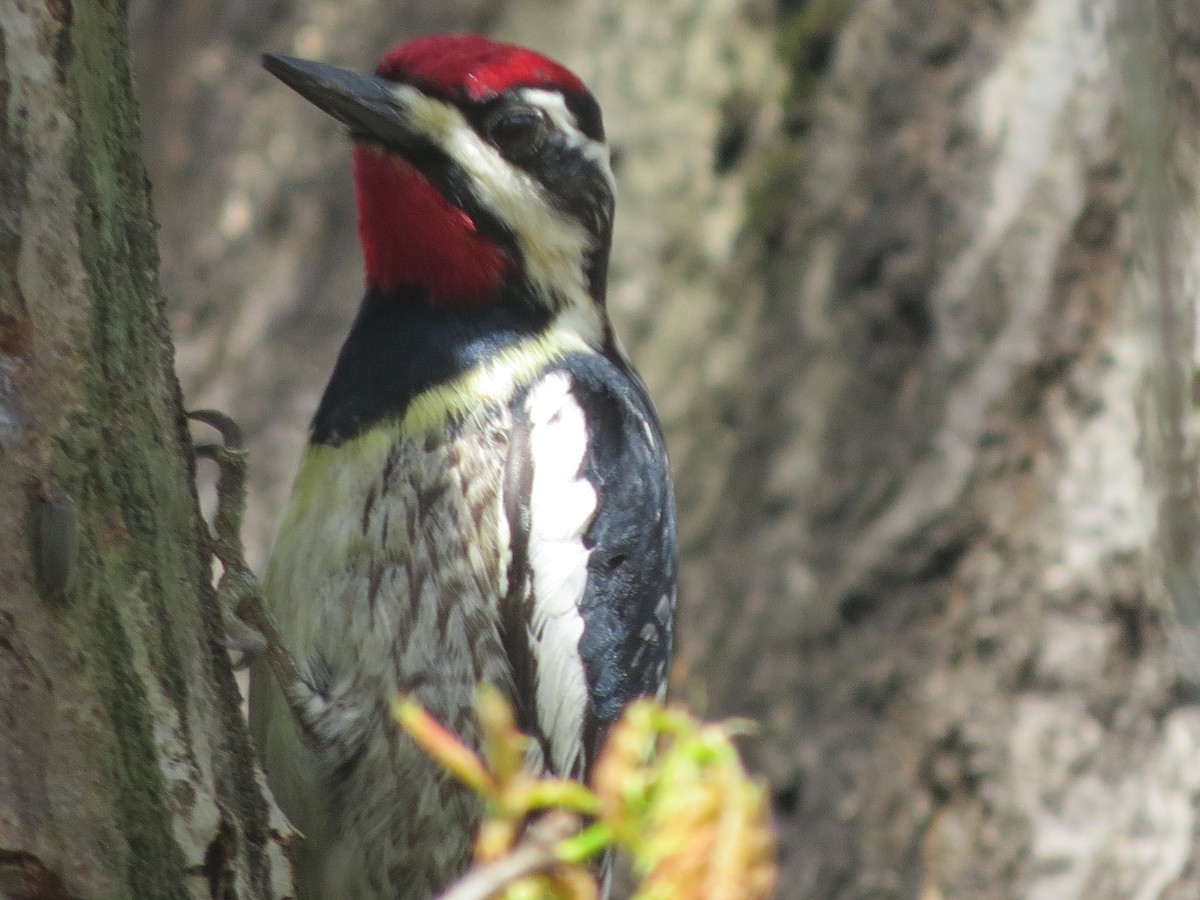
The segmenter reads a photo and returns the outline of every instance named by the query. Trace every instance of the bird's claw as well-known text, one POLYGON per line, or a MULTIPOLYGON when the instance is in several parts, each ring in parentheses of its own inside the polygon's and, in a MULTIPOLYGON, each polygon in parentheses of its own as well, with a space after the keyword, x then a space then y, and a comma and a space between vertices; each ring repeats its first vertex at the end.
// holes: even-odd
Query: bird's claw
POLYGON ((216 463, 219 471, 217 485, 217 507, 213 524, 213 552, 227 573, 232 570, 250 571, 245 562, 241 536, 247 496, 247 457, 242 430, 229 416, 216 410, 202 409, 186 413, 189 419, 209 426, 220 434, 222 442, 218 444, 199 444, 194 447, 195 457, 210 459, 216 463))
POLYGON ((273 620, 267 611, 259 581, 246 562, 241 537, 247 494, 247 455, 242 430, 228 415, 215 410, 204 409, 189 412, 186 417, 216 429, 223 441, 218 444, 201 444, 194 447, 195 457, 213 460, 218 465, 217 504, 211 535, 212 554, 221 562, 223 572, 216 588, 226 626, 226 646, 247 653, 262 653, 288 698, 302 735, 311 740, 312 728, 307 726, 304 711, 313 705, 308 701, 317 694, 300 673, 292 654, 288 651, 273 620))
POLYGON ((253 574, 246 562, 241 536, 246 500, 247 460, 241 428, 229 416, 216 410, 202 409, 186 413, 189 419, 209 426, 220 434, 222 443, 195 444, 193 452, 197 459, 210 459, 218 465, 218 478, 216 488, 217 506, 210 536, 212 554, 221 562, 223 573, 218 585, 218 594, 224 611, 242 619, 237 607, 243 602, 243 593, 257 589, 253 574))

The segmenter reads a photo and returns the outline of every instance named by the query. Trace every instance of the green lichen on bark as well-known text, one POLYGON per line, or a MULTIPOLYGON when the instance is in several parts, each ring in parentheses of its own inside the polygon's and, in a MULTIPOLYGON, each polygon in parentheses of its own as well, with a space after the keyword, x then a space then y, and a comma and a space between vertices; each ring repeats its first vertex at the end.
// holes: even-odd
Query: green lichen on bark
POLYGON ((117 738, 112 749, 128 884, 137 897, 171 898, 188 896, 187 880, 202 876, 214 892, 235 877, 254 897, 272 897, 285 877, 275 868, 282 865, 269 822, 228 661, 220 645, 221 625, 209 579, 209 555, 197 511, 190 446, 157 274, 158 263, 125 30, 127 6, 124 0, 78 0, 60 60, 79 99, 74 179, 81 198, 79 241, 92 302, 90 329, 81 347, 81 395, 77 413, 58 436, 56 476, 79 502, 83 524, 75 596, 91 601, 68 605, 91 664, 89 673, 117 738), (187 868, 198 864, 193 845, 184 860, 175 790, 191 787, 212 792, 221 816, 218 829, 204 838, 202 872, 187 868), (182 786, 164 777, 163 747, 155 743, 165 721, 186 755, 201 741, 215 756, 192 771, 208 770, 213 782, 182 786), (189 676, 204 680, 201 699, 192 698, 189 676), (201 710, 206 721, 192 725, 188 710, 201 710))
POLYGON ((779 4, 780 25, 777 51, 786 68, 787 78, 781 105, 783 113, 780 137, 763 156, 758 173, 748 191, 747 226, 750 231, 769 239, 781 229, 794 204, 795 191, 808 164, 806 139, 812 123, 814 101, 819 83, 831 63, 839 32, 853 7, 851 0, 788 0, 779 4))
POLYGON ((788 67, 789 79, 785 95, 785 115, 791 128, 806 127, 813 97, 820 78, 827 69, 836 41, 838 32, 852 8, 851 0, 807 0, 801 3, 781 3, 782 20, 778 45, 780 56, 788 67))
POLYGON ((131 640, 144 640, 153 674, 179 721, 185 746, 188 740, 188 688, 176 621, 185 605, 196 601, 185 592, 198 582, 196 549, 179 536, 193 535, 191 496, 177 454, 177 426, 163 391, 174 382, 162 352, 167 330, 155 277, 157 261, 139 145, 139 125, 128 72, 124 3, 91 0, 64 5, 65 21, 56 55, 78 104, 75 113, 77 143, 72 178, 80 196, 79 242, 90 298, 90 331, 79 346, 78 405, 55 436, 55 476, 80 507, 80 568, 66 605, 69 628, 115 739, 92 752, 110 756, 101 766, 109 775, 120 840, 113 847, 132 897, 187 898, 185 861, 173 834, 172 812, 156 744, 153 702, 142 672, 137 669, 131 640), (152 621, 140 623, 140 635, 131 635, 121 622, 137 591, 152 621))

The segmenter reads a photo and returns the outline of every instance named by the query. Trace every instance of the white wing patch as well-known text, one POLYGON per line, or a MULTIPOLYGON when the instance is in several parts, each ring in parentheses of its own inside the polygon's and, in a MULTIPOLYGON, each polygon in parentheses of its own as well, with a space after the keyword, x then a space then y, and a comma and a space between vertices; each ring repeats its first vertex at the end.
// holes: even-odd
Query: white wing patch
POLYGON ((587 704, 586 679, 578 647, 585 626, 579 610, 586 583, 589 552, 583 545, 583 535, 597 508, 597 495, 593 486, 579 475, 587 444, 587 423, 582 409, 571 392, 572 381, 566 373, 551 374, 532 388, 525 403, 530 424, 530 451, 532 466, 529 523, 528 562, 532 578, 532 607, 530 611, 530 643, 536 662, 536 704, 538 721, 549 744, 552 767, 559 773, 569 774, 581 758, 583 717, 587 704))

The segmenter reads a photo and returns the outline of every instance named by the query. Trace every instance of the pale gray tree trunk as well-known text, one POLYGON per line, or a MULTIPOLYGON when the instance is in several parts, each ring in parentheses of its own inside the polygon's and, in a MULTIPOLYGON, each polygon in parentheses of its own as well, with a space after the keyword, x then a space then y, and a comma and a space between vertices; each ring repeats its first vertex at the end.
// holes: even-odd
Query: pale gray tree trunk
POLYGON ((1194 276, 1193 239, 1195 10, 1087 0, 978 3, 867 0, 847 7, 830 62, 809 104, 794 97, 784 121, 803 120, 793 147, 803 164, 782 213, 748 236, 745 251, 765 277, 732 414, 736 427, 701 428, 693 443, 717 448, 735 434, 705 515, 693 519, 686 643, 717 713, 747 713, 765 724, 751 752, 774 786, 786 867, 782 897, 1110 898, 1195 896, 1200 715, 1170 639, 1175 612, 1161 586, 1159 560, 1165 554, 1176 594, 1194 594, 1195 486, 1192 385, 1194 276), (1124 71, 1141 75, 1134 110, 1158 109, 1140 139, 1176 163, 1129 155, 1122 105, 1124 71), (1150 184, 1161 196, 1143 215, 1176 251, 1166 264, 1143 244, 1131 212, 1150 184), (1161 265, 1168 266, 1171 313, 1156 312, 1161 265), (1130 46, 1130 36, 1154 21, 1157 35, 1130 46))
POLYGON ((188 440, 157 279, 157 262, 127 58, 124 3, 95 0, 5 0, 0 12, 0 897, 23 900, 77 897, 196 898, 281 898, 290 895, 290 875, 251 756, 220 631, 194 489, 188 440))

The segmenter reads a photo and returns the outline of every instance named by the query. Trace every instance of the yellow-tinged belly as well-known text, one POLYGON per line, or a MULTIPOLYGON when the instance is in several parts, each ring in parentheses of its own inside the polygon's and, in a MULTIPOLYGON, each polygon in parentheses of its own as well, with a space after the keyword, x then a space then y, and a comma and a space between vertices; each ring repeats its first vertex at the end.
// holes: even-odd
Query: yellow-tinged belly
MULTIPOLYGON (((261 661, 252 668, 251 723, 273 791, 290 820, 309 837, 298 849, 299 866, 315 869, 351 850, 357 866, 405 870, 387 855, 419 837, 413 829, 452 825, 474 801, 446 787, 428 761, 397 731, 388 710, 397 693, 409 693, 468 741, 474 741, 473 691, 485 680, 511 691, 512 676, 499 633, 499 604, 508 552, 501 493, 508 438, 508 414, 499 409, 485 419, 453 432, 406 433, 400 428, 378 429, 337 447, 308 448, 263 582, 268 608, 302 673, 330 704, 328 747, 304 748, 281 692, 261 661), (352 836, 359 821, 391 823, 387 834, 352 836)), ((453 867, 462 848, 448 846, 446 866, 453 867)))

